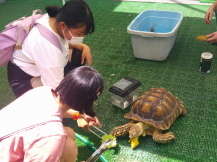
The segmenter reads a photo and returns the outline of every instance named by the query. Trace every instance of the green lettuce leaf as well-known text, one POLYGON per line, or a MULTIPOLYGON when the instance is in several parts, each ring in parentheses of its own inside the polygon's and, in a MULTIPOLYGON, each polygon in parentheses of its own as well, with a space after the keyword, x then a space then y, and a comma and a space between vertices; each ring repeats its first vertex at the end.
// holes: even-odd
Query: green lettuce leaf
POLYGON ((106 141, 107 139, 111 139, 112 140, 109 145, 108 148, 108 149, 112 147, 116 147, 117 146, 117 142, 115 137, 112 135, 106 135, 108 134, 102 136, 102 143, 106 141))

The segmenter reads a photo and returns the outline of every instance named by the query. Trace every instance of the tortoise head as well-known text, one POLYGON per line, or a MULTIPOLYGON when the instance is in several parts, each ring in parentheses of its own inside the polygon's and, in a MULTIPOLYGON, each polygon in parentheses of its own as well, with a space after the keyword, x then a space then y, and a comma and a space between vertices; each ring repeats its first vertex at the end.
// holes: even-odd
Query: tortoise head
POLYGON ((131 139, 139 136, 142 135, 142 134, 144 130, 144 124, 141 122, 135 124, 130 128, 129 133, 129 138, 131 139))

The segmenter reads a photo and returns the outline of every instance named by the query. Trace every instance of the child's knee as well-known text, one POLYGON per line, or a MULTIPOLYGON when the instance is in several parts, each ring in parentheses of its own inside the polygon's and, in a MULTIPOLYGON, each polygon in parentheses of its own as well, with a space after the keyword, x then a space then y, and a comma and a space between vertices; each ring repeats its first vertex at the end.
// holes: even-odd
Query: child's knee
POLYGON ((71 137, 67 135, 67 137, 64 147, 63 151, 62 158, 64 162, 75 162, 78 154, 78 149, 76 143, 71 137))
POLYGON ((66 133, 68 137, 73 138, 71 139, 75 140, 75 133, 73 129, 69 127, 64 127, 66 133))

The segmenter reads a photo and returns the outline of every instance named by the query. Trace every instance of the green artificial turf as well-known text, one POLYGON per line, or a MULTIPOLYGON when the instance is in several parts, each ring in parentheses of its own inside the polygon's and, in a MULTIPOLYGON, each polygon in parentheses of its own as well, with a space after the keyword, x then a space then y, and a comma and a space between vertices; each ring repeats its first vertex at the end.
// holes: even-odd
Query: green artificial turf
POLYGON ((200 2, 205 3, 214 3, 216 1, 214 0, 200 0, 200 2))
MULTIPOLYGON (((205 42, 199 42, 194 39, 198 35, 205 35, 216 31, 215 19, 212 25, 208 25, 203 22, 203 17, 209 6, 159 3, 129 2, 99 0, 95 1, 91 0, 86 0, 92 9, 96 25, 96 29, 94 33, 85 37, 84 43, 88 44, 91 48, 94 62, 93 67, 97 69, 104 77, 105 85, 104 91, 99 100, 99 104, 94 108, 103 126, 103 130, 108 133, 115 127, 127 123, 128 119, 123 118, 124 114, 130 111, 130 106, 124 110, 112 105, 110 99, 110 94, 108 90, 114 83, 127 76, 139 80, 142 84, 139 90, 141 94, 151 88, 158 88, 162 87, 167 89, 184 102, 187 111, 187 115, 178 117, 169 130, 175 134, 176 140, 167 144, 159 144, 154 142, 150 136, 140 138, 140 145, 132 151, 127 136, 118 137, 118 147, 107 150, 103 155, 110 162, 141 162, 145 161, 156 162, 191 161, 204 162, 214 162, 217 158, 217 141, 216 137, 217 131, 217 88, 216 84, 217 78, 216 47, 205 42), (130 36, 127 32, 127 27, 134 18, 141 12, 148 9, 159 10, 176 11, 184 13, 184 19, 179 29, 174 46, 167 59, 161 62, 138 59, 134 57, 130 36), (210 74, 200 74, 199 69, 200 56, 202 52, 210 52, 214 55, 211 68, 210 74)), ((44 12, 44 7, 48 5, 61 5, 63 1, 57 0, 48 1, 42 0, 28 0, 24 1, 18 0, 7 0, 4 2, 0 3, 0 29, 2 30, 6 24, 17 18, 30 15, 32 10, 41 8, 44 12)), ((7 82, 6 75, 6 67, 0 67, 0 106, 1 108, 15 99, 7 82)), ((69 120, 64 120, 65 124, 74 128, 76 132, 89 141, 97 148, 100 146, 101 140, 91 133, 76 127, 76 122, 69 120)), ((77 139, 79 150, 78 161, 85 160, 93 153, 93 150, 81 141, 77 139)))

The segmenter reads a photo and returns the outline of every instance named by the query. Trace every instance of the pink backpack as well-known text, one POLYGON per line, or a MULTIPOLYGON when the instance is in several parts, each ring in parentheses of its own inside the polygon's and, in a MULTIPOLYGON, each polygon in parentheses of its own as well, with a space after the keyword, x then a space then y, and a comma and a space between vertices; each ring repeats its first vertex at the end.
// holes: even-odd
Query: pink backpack
POLYGON ((5 30, 3 30, 0 34, 0 67, 2 66, 6 66, 10 60, 11 60, 14 49, 22 49, 22 44, 24 40, 34 25, 38 27, 40 34, 51 43, 61 50, 62 52, 62 48, 60 43, 56 35, 44 26, 38 23, 35 22, 43 16, 41 10, 34 10, 32 16, 30 16, 25 18, 25 17, 19 19, 12 22, 5 26, 5 30), (40 12, 40 15, 35 13, 40 12))

